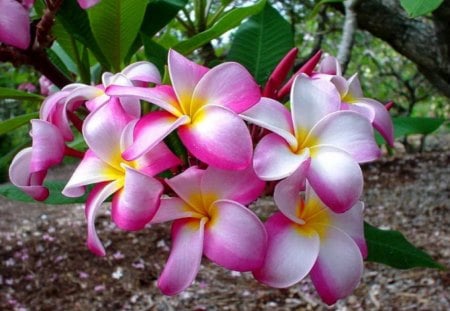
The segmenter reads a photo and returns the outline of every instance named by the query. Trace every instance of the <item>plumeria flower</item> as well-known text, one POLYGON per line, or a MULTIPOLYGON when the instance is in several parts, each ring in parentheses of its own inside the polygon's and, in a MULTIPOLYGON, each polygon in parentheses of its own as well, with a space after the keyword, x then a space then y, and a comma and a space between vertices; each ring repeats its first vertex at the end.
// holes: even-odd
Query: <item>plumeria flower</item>
POLYGON ((381 134, 388 144, 392 146, 394 142, 394 135, 393 124, 389 112, 383 104, 373 99, 364 97, 360 83, 356 73, 347 80, 342 75, 340 65, 337 60, 331 56, 327 56, 321 62, 318 74, 313 75, 330 80, 336 87, 339 92, 341 99, 341 110, 350 110, 359 113, 367 118, 372 123, 374 128, 381 134))
MULTIPOLYGON (((94 86, 87 85, 83 85, 72 92, 65 102, 70 105, 71 102, 86 101, 86 106, 90 111, 94 111, 101 106, 109 101, 111 97, 104 92, 107 87, 111 85, 117 85, 133 87, 136 86, 147 86, 148 83, 157 84, 161 84, 161 76, 156 66, 149 62, 141 61, 129 65, 123 69, 120 73, 114 74, 108 72, 102 73, 102 84, 94 86)), ((127 112, 136 117, 141 116, 141 108, 139 99, 130 97, 121 97, 120 101, 127 112)))
MULTIPOLYGON (((46 200, 49 191, 43 186, 44 179, 49 168, 60 163, 65 155, 82 157, 83 153, 68 147, 67 143, 74 140, 73 126, 81 131, 84 122, 74 113, 81 107, 86 106, 90 111, 94 111, 109 101, 111 97, 104 94, 104 88, 111 84, 130 85, 145 85, 149 83, 160 83, 160 75, 156 67, 148 62, 138 62, 128 66, 119 74, 104 73, 102 77, 104 85, 98 86, 91 86, 79 83, 69 84, 59 91, 47 97, 41 106, 39 120, 32 120, 33 128, 32 132, 33 146, 16 155, 10 168, 10 178, 12 183, 37 200, 46 200), (47 150, 55 151, 50 154, 47 150), (34 163, 40 163, 38 167, 34 163)), ((139 100, 132 98, 120 98, 120 102, 125 110, 135 117, 139 117, 141 113, 139 100)))
POLYGON ((169 74, 173 86, 159 86, 152 88, 127 87, 114 85, 107 88, 106 94, 119 97, 131 96, 148 101, 162 108, 165 111, 156 111, 145 116, 138 122, 134 133, 135 143, 127 149, 123 155, 126 160, 133 160, 157 144, 169 134, 176 129, 182 142, 195 157, 208 164, 224 169, 244 169, 250 164, 252 156, 252 141, 246 125, 238 115, 258 102, 260 98, 260 90, 254 80, 245 68, 239 64, 232 62, 224 63, 211 69, 202 66, 190 61, 173 50, 169 50, 168 62, 169 74))
POLYGON ((291 92, 291 108, 292 114, 280 103, 272 99, 264 98, 256 105, 242 114, 243 118, 273 132, 263 137, 256 147, 253 162, 256 174, 263 180, 279 180, 292 175, 305 161, 312 160, 307 172, 307 179, 322 201, 335 212, 343 212, 353 206, 357 201, 362 192, 363 184, 363 176, 358 163, 375 160, 379 157, 380 151, 374 140, 372 127, 366 118, 357 113, 350 111, 340 111, 340 96, 333 84, 328 81, 320 79, 312 79, 300 74, 295 80, 291 92))
POLYGON ((138 230, 143 228, 151 219, 159 206, 160 195, 163 191, 163 186, 154 176, 167 169, 179 164, 180 160, 162 143, 157 146, 134 161, 126 161, 120 155, 132 142, 132 132, 137 120, 127 113, 117 98, 112 98, 107 104, 102 106, 88 116, 83 125, 83 135, 89 148, 76 170, 63 190, 63 194, 69 197, 79 196, 84 193, 84 185, 95 184, 88 196, 85 209, 88 225, 88 238, 87 243, 90 250, 97 255, 105 255, 105 250, 95 231, 95 217, 101 205, 110 195, 114 194, 112 202, 112 218, 117 226, 125 230, 138 230))
POLYGON ((257 280, 273 287, 282 288, 291 286, 297 283, 309 274, 315 287, 323 301, 328 304, 333 304, 339 299, 345 297, 351 293, 359 283, 363 270, 363 258, 367 256, 367 248, 364 238, 363 211, 363 202, 358 202, 345 212, 339 214, 335 213, 325 206, 308 183, 305 184, 307 169, 311 161, 307 160, 294 175, 282 181, 275 187, 274 200, 280 211, 275 213, 266 221, 265 225, 268 235, 268 244, 267 253, 263 267, 254 271, 254 275, 257 280))
POLYGON ((158 280, 158 286, 165 295, 174 295, 184 290, 193 282, 200 267, 201 258, 203 254, 215 263, 228 269, 239 271, 250 271, 259 268, 262 264, 266 248, 266 233, 263 225, 256 215, 243 205, 253 202, 262 193, 265 183, 258 179, 251 167, 240 171, 228 171, 215 168, 211 166, 204 170, 193 166, 181 174, 165 181, 179 197, 163 198, 160 207, 152 221, 156 223, 174 220, 172 227, 172 249, 166 265, 158 280))
POLYGON ((44 120, 35 119, 31 121, 32 126, 31 135, 33 139, 32 147, 25 148, 15 156, 10 166, 9 171, 10 180, 13 184, 36 200, 41 201, 46 199, 49 194, 48 189, 42 184, 49 168, 60 163, 63 159, 65 150, 63 137, 56 126, 44 120))

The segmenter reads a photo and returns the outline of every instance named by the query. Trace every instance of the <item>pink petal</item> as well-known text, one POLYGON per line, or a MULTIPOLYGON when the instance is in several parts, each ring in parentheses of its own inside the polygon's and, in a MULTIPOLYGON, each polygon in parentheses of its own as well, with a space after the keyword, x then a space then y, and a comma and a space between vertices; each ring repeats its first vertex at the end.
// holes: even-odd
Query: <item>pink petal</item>
POLYGON ((169 149, 165 143, 159 143, 149 151, 134 161, 136 168, 140 171, 150 176, 154 176, 168 169, 176 166, 182 163, 180 159, 169 149))
POLYGON ((153 218, 151 219, 151 223, 159 223, 185 218, 199 218, 199 219, 203 217, 203 215, 195 212, 186 202, 179 198, 175 197, 171 198, 162 198, 160 202, 160 206, 153 218))
POLYGON ((305 277, 313 267, 319 253, 319 248, 320 244, 319 235, 313 231, 307 235, 301 233, 295 224, 278 211, 269 218, 265 224, 266 229, 269 237, 266 258, 263 267, 253 272, 254 277, 259 281, 270 286, 278 288, 288 287, 297 283, 305 277))
POLYGON ((243 119, 247 121, 269 130, 281 136, 294 148, 296 148, 298 143, 294 135, 294 130, 292 122, 292 117, 288 109, 284 105, 277 101, 269 98, 262 97, 258 103, 240 114, 243 119))
POLYGON ((179 135, 181 140, 189 151, 198 159, 208 164, 219 168, 233 170, 242 170, 249 166, 251 162, 253 148, 250 134, 247 127, 242 119, 235 113, 223 107, 211 105, 207 105, 198 111, 194 117, 191 124, 186 125, 179 128, 179 135))
POLYGON ((368 120, 359 114, 351 111, 339 111, 328 115, 318 122, 316 126, 310 131, 310 136, 318 146, 325 145, 336 147, 348 153, 359 163, 373 161, 381 156, 381 152, 374 139, 373 130, 368 120))
POLYGON ((123 158, 130 161, 138 158, 156 146, 168 135, 180 126, 189 122, 189 117, 186 116, 176 117, 169 113, 164 111, 156 111, 148 114, 141 118, 135 126, 134 135, 134 143, 126 149, 122 154, 123 158))
POLYGON ((131 86, 112 85, 107 87, 105 93, 110 96, 114 96, 122 98, 130 97, 131 98, 138 98, 147 101, 156 105, 167 111, 173 115, 179 117, 184 114, 179 104, 173 89, 171 86, 163 85, 151 88, 131 86))
POLYGON ((35 119, 30 121, 32 125, 31 136, 33 137, 32 150, 32 156, 30 166, 30 172, 35 172, 48 170, 52 166, 60 164, 64 156, 64 151, 65 147, 63 138, 57 127, 50 123, 39 119, 35 119))
POLYGON ((69 91, 59 91, 46 97, 41 106, 40 110, 40 114, 39 118, 43 120, 49 121, 49 118, 51 118, 51 115, 54 111, 56 106, 59 105, 63 105, 65 100, 70 93, 69 91))
POLYGON ((154 178, 141 173, 138 171, 128 167, 126 167, 124 186, 113 198, 111 215, 113 220, 120 229, 132 231, 143 229, 155 214, 159 206, 160 201, 160 197, 164 189, 161 183, 154 178))
MULTIPOLYGON (((181 160, 169 149, 165 143, 159 143, 134 161, 133 165, 137 170, 150 176, 154 176, 168 169, 181 164, 181 160)), ((121 150, 125 150, 133 144, 134 138, 134 130, 136 125, 139 120, 135 119, 129 123, 125 128, 122 133, 121 140, 121 150)))
POLYGON ((341 97, 341 98, 346 96, 348 91, 348 84, 345 78, 341 76, 332 76, 331 78, 327 76, 326 79, 329 78, 329 81, 333 83, 338 91, 341 97))
POLYGON ((46 170, 44 171, 31 173, 29 168, 32 158, 32 148, 30 147, 22 150, 15 156, 9 168, 9 177, 12 183, 16 186, 36 200, 41 201, 45 200, 49 194, 48 188, 41 186, 47 172, 46 170))
POLYGON ((91 150, 87 150, 84 157, 75 170, 62 192, 65 196, 72 197, 77 197, 83 195, 85 190, 84 187, 85 185, 115 180, 123 178, 123 173, 117 166, 116 168, 111 166, 97 157, 91 150))
POLYGON ((225 200, 218 200, 211 205, 209 210, 210 220, 207 224, 205 230, 204 253, 210 260, 230 270, 245 271, 254 270, 260 268, 263 263, 264 257, 266 251, 267 235, 264 226, 256 215, 244 206, 236 202, 225 200))
POLYGON ((195 209, 199 204, 202 204, 201 189, 201 181, 205 173, 205 170, 200 169, 195 166, 189 168, 182 173, 170 179, 165 180, 167 184, 180 198, 191 206, 195 209))
POLYGON ((368 251, 364 236, 364 223, 363 214, 364 206, 363 202, 359 201, 352 208, 345 212, 339 214, 331 212, 329 214, 331 218, 330 224, 334 227, 338 228, 344 232, 352 238, 359 248, 363 258, 367 258, 368 251))
POLYGON ((191 116, 202 107, 209 104, 225 107, 237 113, 241 113, 257 103, 261 97, 260 89, 251 75, 242 65, 232 62, 228 62, 219 65, 207 72, 198 83, 192 96, 190 110, 191 116))
POLYGON ((290 176, 283 180, 278 183, 275 188, 273 197, 276 204, 279 210, 288 218, 293 222, 299 224, 304 224, 304 221, 299 219, 297 211, 301 203, 300 191, 305 190, 306 176, 310 166, 311 158, 302 163, 298 169, 290 176))
POLYGON ((324 302, 330 305, 335 303, 339 299, 346 297, 355 289, 359 282, 363 272, 363 260, 360 252, 356 244, 350 237, 340 230, 329 226, 326 239, 322 239, 320 245, 319 257, 311 271, 310 276, 317 291, 324 302))
POLYGON ((297 139, 301 142, 316 123, 328 114, 339 110, 341 100, 338 92, 334 85, 330 82, 322 79, 311 79, 304 75, 300 75, 295 79, 291 93, 291 109, 293 117, 295 131, 297 139))
POLYGON ((262 193, 266 184, 256 176, 252 166, 250 166, 244 170, 236 171, 224 170, 209 166, 206 170, 201 180, 201 187, 202 193, 213 194, 220 198, 235 201, 241 204, 246 205, 257 199, 262 193))
MULTIPOLYGON (((184 113, 189 114, 189 108, 191 104, 191 99, 196 86, 201 79, 209 70, 209 69, 189 60, 174 50, 170 49, 168 57, 168 66, 170 78, 177 98, 180 103, 184 108, 184 113)), ((222 80, 217 83, 223 82, 222 80)))
POLYGON ((319 72, 322 73, 332 75, 336 75, 341 76, 341 69, 340 65, 338 61, 335 57, 327 55, 320 63, 319 72))
POLYGON ((158 280, 158 286, 164 295, 174 295, 186 289, 194 280, 199 270, 203 251, 204 227, 206 219, 199 220, 197 219, 183 219, 174 221, 172 228, 172 246, 170 255, 162 273, 158 280))
POLYGON ((0 42, 22 49, 27 49, 30 43, 30 23, 28 10, 17 1, 13 0, 2 0, 0 3, 0 42))
POLYGON ((111 98, 109 102, 94 112, 88 115, 83 124, 83 135, 87 144, 92 151, 102 160, 113 166, 117 166, 122 161, 120 144, 122 132, 126 126, 132 119, 130 115, 126 113, 117 98, 111 98))
POLYGON ((78 2, 78 3, 82 9, 87 9, 96 5, 101 0, 77 0, 78 2))
POLYGON ((120 72, 128 78, 128 79, 133 81, 148 82, 156 84, 161 84, 161 76, 156 66, 149 62, 144 61, 140 61, 129 65, 120 72))
POLYGON ((312 159, 310 168, 307 175, 308 180, 322 202, 335 212, 340 213, 344 212, 352 207, 358 200, 362 193, 363 187, 363 178, 361 169, 356 161, 347 153, 339 149, 329 146, 320 146, 322 147, 311 148, 312 159))
POLYGON ((393 146, 394 140, 394 132, 392 120, 390 115, 388 111, 384 106, 384 105, 377 101, 372 99, 366 98, 358 98, 352 106, 359 106, 368 109, 374 113, 374 118, 372 122, 375 129, 378 130, 383 137, 390 146, 393 146))
POLYGON ((293 152, 286 141, 281 137, 275 134, 268 134, 259 142, 255 149, 253 164, 256 173, 259 178, 263 180, 277 180, 285 178, 291 175, 299 168, 301 164, 309 158, 309 153, 307 149, 303 152, 299 154, 293 152))
POLYGON ((359 79, 358 78, 358 74, 354 74, 353 76, 349 78, 347 82, 348 84, 348 94, 351 96, 349 97, 358 98, 362 98, 363 96, 363 94, 359 79))
POLYGON ((88 196, 86 203, 85 212, 87 220, 87 245, 89 249, 93 253, 98 256, 103 256, 106 254, 103 246, 97 234, 95 227, 95 219, 99 209, 104 201, 112 194, 119 190, 121 186, 120 181, 116 181, 111 183, 105 182, 106 183, 97 184, 91 191, 88 196))

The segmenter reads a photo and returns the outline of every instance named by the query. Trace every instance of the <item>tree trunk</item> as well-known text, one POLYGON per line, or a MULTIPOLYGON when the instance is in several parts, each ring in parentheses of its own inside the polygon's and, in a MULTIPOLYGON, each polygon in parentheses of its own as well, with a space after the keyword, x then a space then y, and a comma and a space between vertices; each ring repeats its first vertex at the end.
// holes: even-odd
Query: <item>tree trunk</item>
POLYGON ((393 48, 416 64, 419 71, 444 95, 450 98, 450 0, 445 0, 442 4, 430 17, 410 18, 400 5, 398 0, 371 0, 369 1, 361 1, 355 8, 359 28, 366 30, 375 36, 390 44, 393 48))

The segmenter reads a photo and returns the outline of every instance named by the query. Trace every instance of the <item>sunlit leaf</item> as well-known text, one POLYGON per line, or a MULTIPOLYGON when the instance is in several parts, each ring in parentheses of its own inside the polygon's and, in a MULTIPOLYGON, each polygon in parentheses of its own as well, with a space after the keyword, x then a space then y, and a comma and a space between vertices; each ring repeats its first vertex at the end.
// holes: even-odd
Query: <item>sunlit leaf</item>
POLYGON ((265 6, 266 0, 258 0, 255 4, 245 7, 235 8, 227 12, 213 25, 208 29, 184 41, 177 43, 173 48, 183 54, 188 54, 192 52, 196 49, 216 38, 217 38, 229 30, 237 26, 245 19, 251 16, 259 13, 265 6))
POLYGON ((285 54, 294 46, 293 36, 290 25, 280 14, 279 12, 269 5, 266 5, 263 11, 252 17, 241 25, 236 32, 228 57, 229 60, 237 61, 245 66, 253 75, 258 83, 262 85, 267 79, 272 71, 285 54))
POLYGON ((137 0, 129 0, 125 1, 119 0, 102 0, 95 6, 88 10, 89 20, 92 32, 102 51, 111 64, 115 71, 120 71, 123 62, 139 31, 145 12, 147 1, 137 0))
POLYGON ((87 13, 85 10, 81 9, 76 1, 63 1, 57 15, 57 20, 61 22, 65 30, 73 36, 77 40, 90 49, 100 63, 108 70, 110 66, 108 61, 99 46, 92 32, 87 13))
POLYGON ((400 0, 400 2, 402 6, 407 12, 411 17, 416 17, 420 16, 425 15, 432 12, 436 9, 442 4, 444 0, 400 0))
POLYGON ((368 247, 368 254, 367 261, 378 262, 399 269, 407 269, 417 267, 426 267, 442 269, 443 267, 432 259, 428 254, 412 245, 400 232, 389 230, 382 230, 371 225, 365 222, 364 226, 366 243, 368 247))

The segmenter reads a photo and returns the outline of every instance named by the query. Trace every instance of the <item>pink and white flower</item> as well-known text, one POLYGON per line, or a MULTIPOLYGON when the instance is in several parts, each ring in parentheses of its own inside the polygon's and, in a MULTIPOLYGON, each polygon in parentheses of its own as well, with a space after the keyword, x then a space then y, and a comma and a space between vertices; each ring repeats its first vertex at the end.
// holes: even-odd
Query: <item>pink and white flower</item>
POLYGON ((160 107, 164 110, 150 113, 142 118, 136 126, 134 134, 135 143, 127 149, 123 155, 125 159, 132 160, 138 157, 158 143, 173 131, 177 129, 181 140, 188 150, 198 159, 206 163, 220 168, 237 170, 244 169, 250 164, 252 156, 252 141, 246 125, 238 115, 258 102, 260 98, 260 90, 254 80, 245 68, 239 64, 231 62, 221 64, 210 70, 187 59, 173 50, 169 50, 168 63, 172 86, 159 86, 152 88, 127 87, 114 85, 107 88, 106 95, 123 97, 130 96, 148 101, 160 107))
POLYGON ((133 161, 127 161, 121 157, 121 153, 132 143, 132 132, 137 120, 127 113, 117 98, 112 98, 107 104, 102 106, 88 116, 83 125, 83 135, 89 148, 85 155, 64 189, 63 194, 69 197, 80 196, 85 192, 84 186, 90 184, 96 184, 89 194, 85 209, 88 225, 88 238, 87 243, 90 250, 98 255, 105 255, 105 250, 95 231, 95 217, 101 205, 110 195, 114 194, 112 202, 112 218, 117 226, 125 230, 138 230, 143 228, 151 219, 159 206, 160 197, 163 191, 163 186, 154 176, 167 169, 179 164, 180 160, 162 143, 133 161))
POLYGON ((262 265, 266 248, 266 233, 263 225, 256 215, 244 206, 257 198, 262 193, 265 183, 258 179, 251 167, 240 171, 225 171, 211 166, 204 170, 192 167, 181 174, 165 181, 179 197, 165 198, 161 199, 161 205, 152 221, 154 223, 174 220, 172 227, 172 249, 166 265, 158 280, 158 286, 165 295, 173 295, 182 291, 192 283, 200 267, 201 258, 203 254, 215 263, 228 269, 240 271, 249 271, 257 269, 262 265))
POLYGON ((323 202, 335 212, 343 212, 350 208, 358 201, 363 189, 363 179, 361 170, 358 163, 372 161, 379 157, 380 151, 374 140, 372 127, 366 118, 357 113, 350 111, 340 111, 341 103, 339 93, 331 82, 321 79, 312 79, 303 74, 295 79, 291 94, 291 113, 280 103, 272 99, 264 98, 256 105, 241 114, 243 118, 262 127, 274 132, 265 136, 256 146, 253 163, 257 175, 264 180, 280 180, 291 175, 306 161, 311 160, 311 164, 308 168, 307 178, 311 186, 323 202))
POLYGON ((350 110, 359 113, 367 118, 372 123, 374 128, 381 134, 388 144, 392 146, 394 142, 394 135, 393 124, 389 113, 385 106, 380 102, 370 98, 364 97, 357 73, 353 75, 347 80, 342 76, 340 65, 337 60, 331 56, 327 56, 322 61, 320 65, 319 72, 313 75, 314 76, 326 79, 332 82, 336 87, 339 92, 341 99, 341 110, 350 110))
POLYGON ((297 283, 309 274, 315 287, 323 301, 328 304, 334 304, 337 300, 350 294, 358 284, 363 272, 363 258, 367 256, 367 248, 364 238, 363 213, 363 202, 358 202, 350 209, 343 213, 337 214, 327 208, 319 198, 306 180, 307 171, 311 161, 306 161, 302 165, 295 174, 279 183, 275 188, 274 199, 280 211, 275 213, 266 221, 265 226, 268 233, 268 241, 267 254, 262 268, 255 270, 253 274, 257 280, 273 287, 282 288, 291 286, 297 283))

